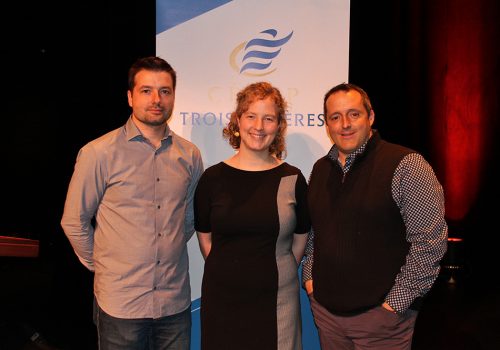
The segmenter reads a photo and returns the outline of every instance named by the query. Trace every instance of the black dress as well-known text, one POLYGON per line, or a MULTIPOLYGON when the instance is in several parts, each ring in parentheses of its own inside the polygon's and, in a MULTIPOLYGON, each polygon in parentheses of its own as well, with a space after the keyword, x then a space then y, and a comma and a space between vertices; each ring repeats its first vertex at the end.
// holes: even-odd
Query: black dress
POLYGON ((224 163, 219 163, 207 169, 200 179, 195 196, 195 227, 198 232, 212 232, 212 249, 205 262, 201 298, 201 346, 203 350, 239 349, 264 350, 301 350, 301 323, 297 264, 291 250, 294 233, 307 233, 311 227, 306 205, 307 182, 299 169, 286 163, 266 171, 245 171, 234 168, 224 163))

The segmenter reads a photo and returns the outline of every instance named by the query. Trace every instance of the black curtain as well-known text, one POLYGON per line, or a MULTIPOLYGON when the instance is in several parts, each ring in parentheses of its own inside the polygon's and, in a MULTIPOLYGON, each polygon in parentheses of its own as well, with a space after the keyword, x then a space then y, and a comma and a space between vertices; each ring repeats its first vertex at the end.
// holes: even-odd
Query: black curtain
POLYGON ((367 2, 352 0, 351 4, 349 80, 365 88, 371 97, 375 112, 375 126, 388 141, 399 143, 421 152, 433 167, 445 191, 447 220, 450 226, 450 236, 464 239, 467 253, 469 271, 479 276, 488 275, 497 267, 496 251, 495 204, 498 191, 497 179, 499 175, 495 162, 499 149, 494 137, 498 130, 499 100, 498 85, 500 54, 498 39, 500 32, 500 6, 495 0, 480 0, 473 2, 462 0, 426 0, 367 2))

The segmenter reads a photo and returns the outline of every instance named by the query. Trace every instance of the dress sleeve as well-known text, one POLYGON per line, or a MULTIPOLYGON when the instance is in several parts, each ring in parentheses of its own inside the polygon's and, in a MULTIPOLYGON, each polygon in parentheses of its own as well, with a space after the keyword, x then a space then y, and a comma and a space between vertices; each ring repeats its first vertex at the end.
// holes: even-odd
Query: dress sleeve
POLYGON ((304 234, 309 232, 311 225, 310 219, 307 202, 307 183, 302 173, 299 173, 297 180, 295 191, 296 201, 296 224, 295 233, 300 234, 304 234))

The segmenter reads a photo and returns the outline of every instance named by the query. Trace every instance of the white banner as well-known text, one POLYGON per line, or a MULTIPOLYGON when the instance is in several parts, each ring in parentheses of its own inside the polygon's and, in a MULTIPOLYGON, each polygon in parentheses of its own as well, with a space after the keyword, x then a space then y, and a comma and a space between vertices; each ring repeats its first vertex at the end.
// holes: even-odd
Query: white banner
MULTIPOLYGON (((222 137, 222 131, 235 107, 236 93, 248 84, 258 81, 268 81, 280 89, 288 104, 287 162, 300 168, 307 179, 314 163, 330 149, 331 143, 327 135, 322 112, 324 94, 337 83, 348 82, 349 39, 349 0, 277 0, 255 1, 246 0, 224 1, 177 1, 157 0, 157 28, 156 45, 157 55, 167 60, 177 72, 178 77, 174 112, 169 124, 174 131, 195 143, 201 150, 205 168, 231 157, 233 150, 222 137)), ((200 298, 203 261, 195 238, 189 244, 191 283, 193 300, 200 298)))

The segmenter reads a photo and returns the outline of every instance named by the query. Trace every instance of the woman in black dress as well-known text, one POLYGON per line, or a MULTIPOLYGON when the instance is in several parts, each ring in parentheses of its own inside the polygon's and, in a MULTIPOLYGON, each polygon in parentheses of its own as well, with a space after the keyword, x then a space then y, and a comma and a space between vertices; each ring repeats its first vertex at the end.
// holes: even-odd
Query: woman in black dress
POLYGON ((259 82, 248 86, 238 93, 236 110, 232 113, 230 121, 223 131, 223 135, 237 152, 231 157, 206 169, 199 182, 195 196, 195 224, 202 254, 205 258, 201 300, 201 346, 203 350, 243 349, 260 350, 301 350, 301 320, 297 269, 303 254, 310 223, 306 205, 307 182, 300 170, 282 160, 285 153, 286 103, 278 89, 266 82, 259 82))

